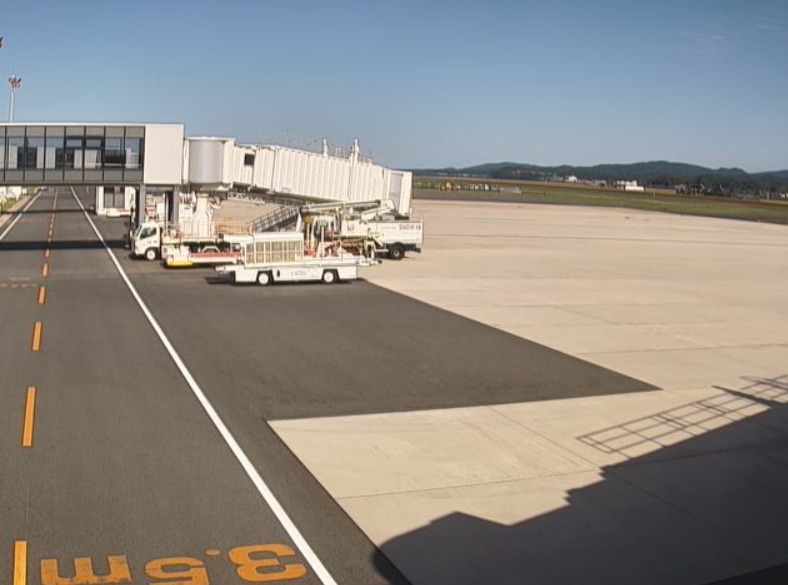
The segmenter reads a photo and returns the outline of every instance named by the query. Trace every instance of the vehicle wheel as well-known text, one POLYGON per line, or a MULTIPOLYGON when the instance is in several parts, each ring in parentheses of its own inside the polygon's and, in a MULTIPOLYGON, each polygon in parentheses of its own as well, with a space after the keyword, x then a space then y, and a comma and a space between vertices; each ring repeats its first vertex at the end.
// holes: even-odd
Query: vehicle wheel
POLYGON ((258 273, 257 278, 257 284, 261 286, 265 286, 269 285, 271 281, 271 277, 270 273, 262 271, 258 273))
POLYGON ((405 254, 405 249, 403 245, 399 244, 393 244, 389 249, 388 255, 390 259, 395 260, 400 260, 404 258, 405 254))
POLYGON ((150 248, 145 251, 145 255, 146 260, 151 261, 157 259, 158 255, 157 250, 154 248, 150 248))
POLYGON ((332 284, 338 281, 338 277, 336 272, 332 270, 325 270, 322 275, 322 282, 325 284, 332 284))

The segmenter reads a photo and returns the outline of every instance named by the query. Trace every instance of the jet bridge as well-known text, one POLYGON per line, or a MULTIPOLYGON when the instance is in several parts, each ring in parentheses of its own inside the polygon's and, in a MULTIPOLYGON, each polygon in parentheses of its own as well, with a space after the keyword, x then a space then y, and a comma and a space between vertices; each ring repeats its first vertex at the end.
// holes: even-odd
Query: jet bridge
MULTIPOLYGON (((0 186, 18 187, 71 185, 93 187, 96 195, 96 211, 118 212, 118 202, 122 202, 124 212, 134 211, 136 221, 141 223, 151 195, 165 196, 172 216, 178 211, 177 197, 179 193, 234 192, 261 193, 271 198, 303 202, 333 202, 348 203, 372 200, 388 201, 399 214, 408 215, 411 203, 412 177, 410 172, 388 169, 362 157, 357 140, 351 147, 347 156, 331 155, 324 141, 321 152, 304 151, 276 145, 240 145, 232 138, 201 137, 185 138, 183 124, 118 124, 62 123, 24 124, 0 124, 0 186), (133 207, 127 198, 133 188, 134 194, 133 207)), ((168 217, 168 221, 177 221, 178 217, 168 217)))

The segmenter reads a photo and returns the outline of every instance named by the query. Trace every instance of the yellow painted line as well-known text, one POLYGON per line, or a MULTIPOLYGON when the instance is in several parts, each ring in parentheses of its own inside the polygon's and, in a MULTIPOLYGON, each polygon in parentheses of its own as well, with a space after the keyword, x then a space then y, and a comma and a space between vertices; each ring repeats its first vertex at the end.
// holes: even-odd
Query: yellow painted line
POLYGON ((38 297, 38 304, 41 305, 45 304, 46 296, 46 288, 44 285, 40 285, 42 286, 39 286, 38 297))
POLYGON ((42 267, 42 277, 48 277, 49 273, 49 265, 48 263, 44 263, 42 267))
POLYGON ((13 577, 12 585, 26 585, 27 581, 27 542, 23 540, 14 542, 14 552, 13 577))
POLYGON ((44 257, 49 259, 51 251, 49 248, 46 248, 44 252, 44 257))
POLYGON ((37 352, 40 350, 41 344, 42 331, 43 327, 42 322, 36 321, 34 326, 32 344, 31 351, 37 352))
POLYGON ((26 448, 32 447, 33 439, 33 432, 35 409, 35 400, 36 388, 30 385, 27 389, 22 439, 22 446, 26 448))

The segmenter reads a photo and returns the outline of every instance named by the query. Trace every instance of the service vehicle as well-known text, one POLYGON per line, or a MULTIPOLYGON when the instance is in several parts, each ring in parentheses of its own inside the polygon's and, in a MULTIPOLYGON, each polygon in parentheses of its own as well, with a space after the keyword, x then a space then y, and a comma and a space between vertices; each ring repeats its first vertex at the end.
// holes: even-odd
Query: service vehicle
POLYGON ((233 284, 254 283, 264 286, 277 282, 320 282, 328 284, 357 279, 359 268, 377 264, 376 258, 363 255, 363 248, 338 241, 322 240, 315 238, 308 238, 304 231, 290 231, 286 232, 269 232, 252 234, 249 240, 242 244, 242 256, 237 264, 219 266, 215 268, 218 274, 228 278, 233 284))
POLYGON ((178 221, 171 224, 161 220, 167 215, 162 202, 146 207, 146 220, 128 235, 132 255, 150 260, 162 259, 167 266, 186 266, 207 265, 236 262, 239 254, 238 244, 243 237, 255 232, 281 229, 296 222, 298 206, 276 204, 260 201, 236 201, 232 198, 223 202, 206 194, 180 193, 179 198, 178 221))
POLYGON ((403 219, 377 220, 371 220, 346 218, 343 222, 341 231, 342 237, 365 234, 376 243, 376 253, 383 254, 393 260, 400 260, 405 257, 406 251, 421 252, 423 243, 423 221, 415 221, 403 219))
POLYGON ((361 238, 373 242, 376 254, 383 254, 394 260, 401 260, 408 251, 421 252, 423 244, 424 225, 423 220, 415 220, 396 212, 391 201, 372 200, 364 202, 356 202, 351 204, 337 203, 325 203, 302 206, 301 215, 304 221, 326 222, 334 229, 327 232, 342 239, 361 238))

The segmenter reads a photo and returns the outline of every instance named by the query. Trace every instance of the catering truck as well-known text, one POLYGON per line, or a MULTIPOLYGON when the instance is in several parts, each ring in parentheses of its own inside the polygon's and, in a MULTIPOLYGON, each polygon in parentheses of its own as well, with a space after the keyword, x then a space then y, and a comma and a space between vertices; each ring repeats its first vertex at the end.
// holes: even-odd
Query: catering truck
POLYGON ((302 206, 300 215, 307 221, 311 220, 316 222, 326 217, 336 229, 333 234, 342 239, 361 238, 373 242, 376 254, 383 254, 394 260, 401 260, 407 251, 422 252, 424 228, 423 220, 414 220, 395 211, 390 200, 347 203, 326 203, 302 206))
POLYGON ((423 241, 423 221, 414 221, 407 219, 374 219, 370 220, 347 218, 343 221, 341 233, 343 237, 358 235, 363 233, 376 243, 376 252, 384 255, 393 260, 401 260, 407 251, 421 252, 423 241))
POLYGON ((162 259, 168 267, 218 264, 235 262, 239 255, 239 245, 250 233, 280 228, 294 222, 298 212, 297 207, 272 204, 259 205, 255 203, 231 200, 223 202, 203 194, 179 194, 178 222, 168 223, 160 219, 165 216, 163 205, 146 210, 146 220, 131 233, 129 238, 132 255, 150 260, 162 259))
POLYGON ((150 260, 161 259, 174 254, 181 256, 191 253, 196 254, 214 255, 232 251, 230 242, 222 242, 222 234, 242 235, 252 232, 251 222, 219 217, 217 213, 221 206, 218 201, 205 195, 199 195, 192 193, 178 193, 178 222, 164 222, 165 213, 163 201, 146 208, 146 218, 130 235, 129 241, 132 255, 150 260))
POLYGON ((232 247, 232 241, 221 236, 226 235, 248 235, 251 231, 251 226, 247 223, 222 223, 208 222, 201 224, 186 222, 175 224, 153 221, 146 221, 139 225, 130 236, 131 255, 149 260, 173 258, 189 258, 192 263, 213 263, 210 261, 232 261, 237 255, 232 247))
POLYGON ((215 269, 219 275, 228 278, 233 284, 254 283, 264 286, 277 282, 320 282, 328 284, 357 279, 359 268, 373 265, 377 263, 373 256, 365 256, 363 247, 339 241, 318 240, 307 237, 304 231, 289 231, 287 232, 276 232, 254 233, 241 247, 242 252, 238 264, 218 266, 215 269))

